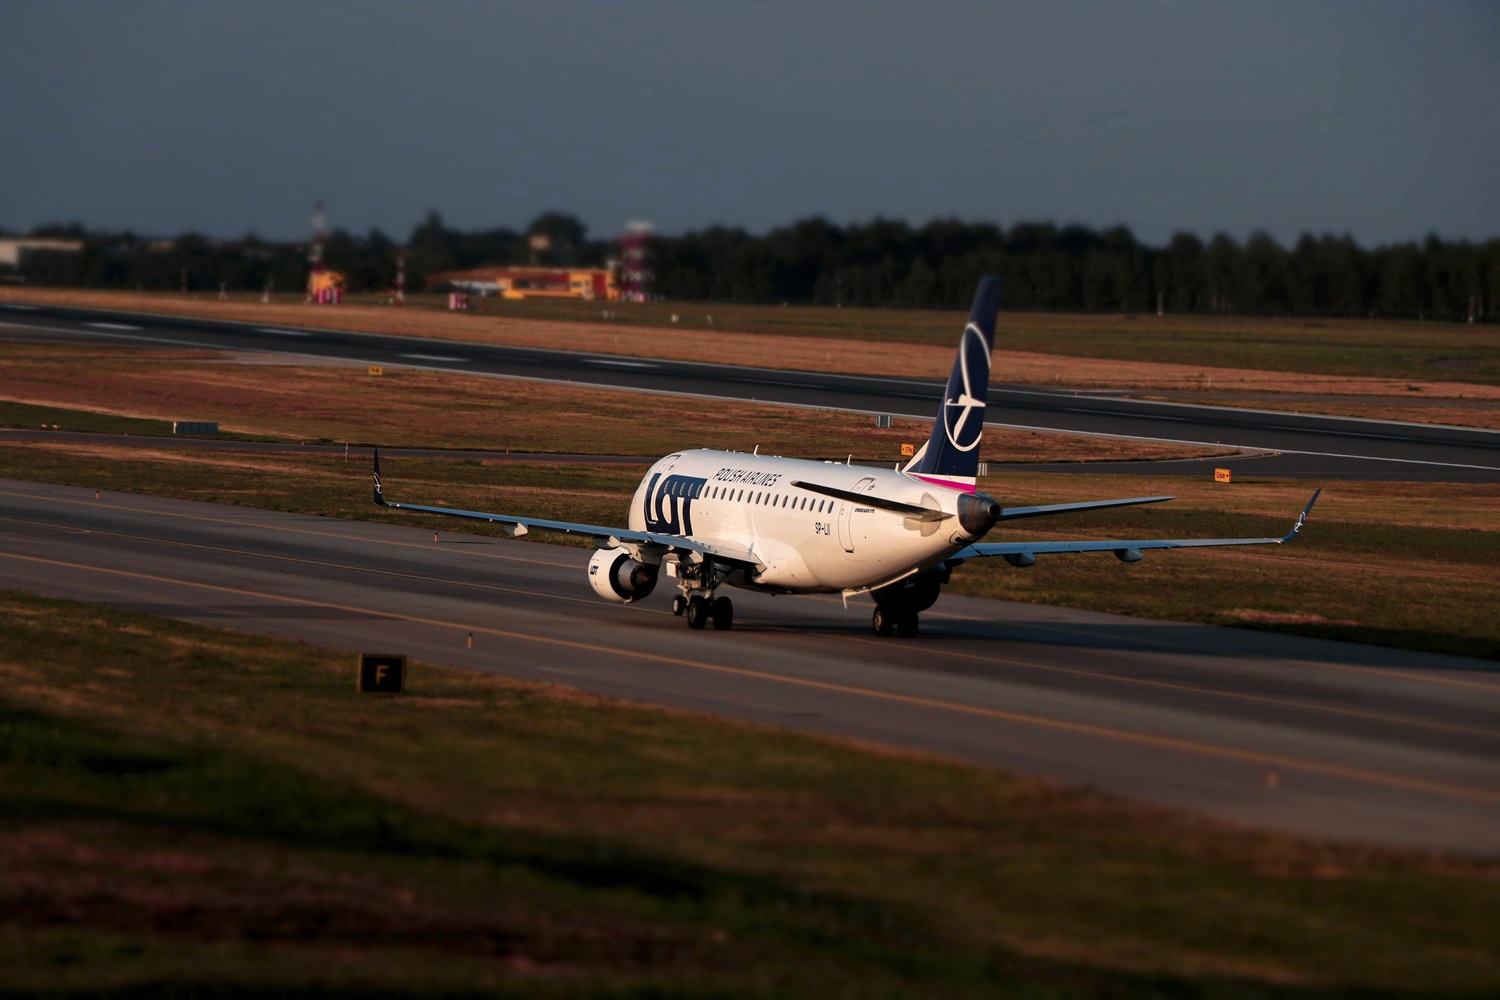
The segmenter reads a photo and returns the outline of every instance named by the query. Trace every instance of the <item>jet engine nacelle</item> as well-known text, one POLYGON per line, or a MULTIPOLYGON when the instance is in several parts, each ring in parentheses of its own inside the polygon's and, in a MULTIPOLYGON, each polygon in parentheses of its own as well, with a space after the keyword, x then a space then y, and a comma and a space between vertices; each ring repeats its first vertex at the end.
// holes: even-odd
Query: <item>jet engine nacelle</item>
POLYGON ((660 569, 658 565, 644 564, 632 559, 627 551, 620 549, 599 549, 591 557, 588 568, 588 578, 590 585, 599 596, 612 601, 627 603, 649 596, 656 585, 660 569))

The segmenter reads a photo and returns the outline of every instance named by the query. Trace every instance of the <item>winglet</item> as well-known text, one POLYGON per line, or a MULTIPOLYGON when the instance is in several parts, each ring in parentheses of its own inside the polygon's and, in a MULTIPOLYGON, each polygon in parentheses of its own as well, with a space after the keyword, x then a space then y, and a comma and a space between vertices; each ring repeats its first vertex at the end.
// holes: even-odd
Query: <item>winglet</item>
POLYGON ((1304 524, 1321 492, 1321 487, 1315 491, 1305 509, 1299 516, 1296 522, 1289 533, 1281 540, 1284 542, 1289 542, 1294 540, 1299 534, 1304 524))
POLYGON ((373 503, 385 507, 386 503, 383 498, 379 464, 378 447, 374 451, 373 476, 373 503))

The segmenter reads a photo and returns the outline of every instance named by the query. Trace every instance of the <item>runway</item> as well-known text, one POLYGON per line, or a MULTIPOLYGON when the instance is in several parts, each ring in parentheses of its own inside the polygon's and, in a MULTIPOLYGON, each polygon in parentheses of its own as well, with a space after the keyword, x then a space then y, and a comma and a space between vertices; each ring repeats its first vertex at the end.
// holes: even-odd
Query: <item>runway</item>
POLYGON ((616 606, 594 598, 584 580, 588 550, 460 535, 412 528, 135 496, 0 479, 0 586, 155 613, 191 621, 347 649, 386 652, 623 697, 923 751, 1040 775, 1263 826, 1394 844, 1500 855, 1500 670, 1481 661, 946 595, 923 618, 923 635, 915 640, 878 639, 868 632, 869 606, 816 598, 772 598, 736 592, 735 630, 694 632, 670 614, 664 587, 640 606, 616 606))
MULTIPOLYGON (((163 344, 243 352, 258 351, 389 366, 402 366, 664 393, 933 418, 943 383, 937 380, 849 376, 633 358, 321 330, 257 326, 209 320, 39 306, 0 309, 0 337, 78 337, 112 343, 163 344)), ((1264 453, 1259 458, 1240 460, 1246 472, 1263 476, 1335 479, 1500 483, 1500 432, 1144 401, 1074 391, 991 384, 987 424, 1231 446, 1264 453)), ((1160 463, 1160 469, 1129 463, 1130 473, 1201 474, 1213 467, 1213 459, 1194 463, 1160 463)), ((1073 471, 1077 466, 1026 466, 1051 471, 1073 471)))

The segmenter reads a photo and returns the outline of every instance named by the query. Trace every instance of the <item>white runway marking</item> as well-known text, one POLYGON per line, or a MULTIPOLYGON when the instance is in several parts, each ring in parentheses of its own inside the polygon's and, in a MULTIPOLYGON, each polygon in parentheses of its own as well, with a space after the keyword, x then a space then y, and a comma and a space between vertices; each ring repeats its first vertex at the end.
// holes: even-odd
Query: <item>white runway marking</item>
POLYGON ((137 326, 100 322, 90 322, 85 325, 101 329, 123 331, 139 331, 141 328, 137 326))
POLYGON ((737 380, 746 384, 780 386, 793 387, 801 389, 822 389, 824 386, 812 383, 801 382, 783 381, 768 379, 741 379, 737 380))
POLYGON ((303 337, 312 336, 309 332, 297 330, 265 327, 257 328, 258 332, 264 332, 277 335, 288 336, 303 337))
POLYGON ((465 363, 469 359, 457 357, 437 355, 432 355, 416 353, 399 354, 399 357, 410 359, 450 363, 465 363))
POLYGON ((595 365, 630 368, 659 368, 660 365, 647 362, 604 359, 586 359, 585 363, 595 365))

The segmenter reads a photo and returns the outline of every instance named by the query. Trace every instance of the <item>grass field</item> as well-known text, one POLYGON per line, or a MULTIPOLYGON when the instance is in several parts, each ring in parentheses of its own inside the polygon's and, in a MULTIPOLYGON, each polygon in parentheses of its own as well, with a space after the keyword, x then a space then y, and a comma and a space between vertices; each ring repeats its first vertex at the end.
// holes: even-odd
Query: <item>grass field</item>
MULTIPOLYGON (((1500 386, 1500 339, 1494 326, 1381 319, 1127 314, 1003 313, 998 325, 1004 349, 1091 358, 1393 379, 1431 378, 1500 386)), ((701 332, 714 331, 772 336, 950 347, 966 316, 963 310, 916 310, 666 302, 635 304, 561 300, 485 301, 480 315, 456 318, 478 320, 487 316, 551 324, 595 324, 609 311, 609 323, 618 327, 701 332)), ((259 305, 259 296, 241 295, 224 304, 211 297, 188 298, 174 293, 125 293, 0 289, 0 300, 98 302, 153 309, 208 312, 259 305)), ((299 295, 278 296, 274 307, 296 309, 314 325, 337 321, 337 309, 301 308, 299 295)), ((447 314, 443 295, 409 295, 409 312, 447 314)), ((387 310, 376 296, 350 296, 348 311, 387 310)))
MULTIPOLYGON (((1254 319, 1211 317, 1097 316, 1002 313, 993 376, 999 382, 1116 390, 1196 393, 1210 402, 1234 402, 1249 393, 1264 407, 1317 407, 1332 400, 1340 412, 1416 421, 1500 427, 1500 350, 1491 328, 1365 320, 1254 319)), ((552 302, 488 303, 480 313, 450 313, 434 308, 437 297, 416 297, 406 310, 376 305, 373 299, 334 308, 304 306, 293 296, 264 305, 251 295, 225 301, 176 295, 0 288, 0 302, 25 299, 74 305, 207 316, 261 323, 286 324, 712 362, 732 358, 738 363, 793 369, 939 377, 947 374, 963 313, 653 304, 639 305, 552 302)))
MULTIPOLYGON (((1383 378, 1414 378, 1424 371, 1437 378, 1500 385, 1500 330, 1487 326, 1370 319, 1188 315, 1037 313, 1001 313, 997 329, 1005 349, 1085 358, 1383 378)), ((962 311, 756 306, 665 302, 613 308, 621 323, 670 329, 674 313, 681 328, 713 327, 754 334, 948 346, 965 319, 962 311)), ((494 314, 552 322, 590 322, 600 317, 598 304, 553 300, 494 303, 494 314)))
MULTIPOLYGON (((1489 995, 1500 991, 1500 867, 1256 832, 1002 773, 416 664, 409 694, 393 700, 354 695, 350 654, 0 592, 0 992, 175 994, 314 991, 394 994, 960 996, 1323 996, 1347 993, 1489 995)), ((564 452, 660 453, 701 444, 820 457, 887 459, 926 430, 912 422, 877 432, 869 418, 677 401, 646 419, 632 398, 406 371, 371 379, 358 369, 227 365, 200 354, 6 345, 0 366, 0 424, 154 436, 172 419, 216 419, 236 435, 273 439, 564 452)), ((1500 514, 1492 487, 1329 482, 1301 541, 1290 547, 1159 554, 1131 567, 1106 556, 1045 558, 1035 567, 967 566, 954 577, 958 592, 1500 657, 1500 514)), ((0 444, 3 476, 430 527, 435 521, 373 508, 363 460, 82 444, 0 444)), ((1021 524, 1016 536, 1282 535, 1312 487, 1236 474, 1236 483, 1007 473, 1000 469, 981 485, 1009 505, 1168 492, 1178 503, 1021 524)), ((391 497, 605 523, 620 520, 639 469, 402 458, 383 470, 391 497)), ((794 337, 790 310, 714 317, 813 355, 857 327, 887 323, 887 341, 951 361, 952 315, 829 316, 816 338, 794 337)), ((1018 459, 1158 457, 1182 452, 1041 434, 987 435, 986 453, 1018 459)), ((1401 369, 1398 388, 1427 362, 1374 345, 1366 372, 1401 369)), ((1067 317, 1045 317, 1038 336, 1084 345, 1114 318, 1069 333, 1067 317)), ((1459 339, 1426 346, 1459 359, 1475 346, 1459 339)), ((1259 327, 1226 333, 1246 358, 1259 327)), ((1178 349, 1146 338, 1131 349, 1146 355, 1178 349)), ((487 319, 428 313, 446 328, 487 319)), ((1320 365, 1312 347, 1285 352, 1320 365)), ((1184 344, 1213 330, 1181 329, 1184 344)))
MULTIPOLYGON (((681 448, 705 446, 705 428, 715 447, 808 457, 898 462, 902 444, 925 441, 930 423, 900 418, 881 430, 870 416, 670 397, 405 369, 370 377, 363 366, 232 364, 170 352, 100 350, 94 347, 48 346, 6 353, 0 385, 0 426, 157 435, 171 433, 171 419, 214 420, 235 437, 408 447, 659 456, 681 448)), ((1214 454, 1216 449, 1023 431, 989 433, 986 451, 998 461, 1049 461, 1062 454, 1072 461, 1172 459, 1214 454)))
POLYGON ((115 611, 0 593, 0 990, 171 994, 329 989, 352 995, 447 995, 495 989, 532 995, 1309 996, 1349 990, 1473 996, 1500 989, 1500 896, 1495 865, 1263 834, 1001 773, 414 663, 407 696, 357 696, 350 655, 115 611))

